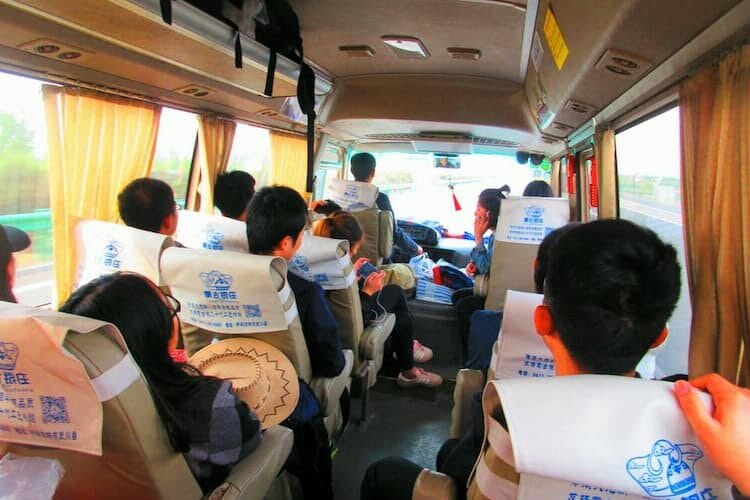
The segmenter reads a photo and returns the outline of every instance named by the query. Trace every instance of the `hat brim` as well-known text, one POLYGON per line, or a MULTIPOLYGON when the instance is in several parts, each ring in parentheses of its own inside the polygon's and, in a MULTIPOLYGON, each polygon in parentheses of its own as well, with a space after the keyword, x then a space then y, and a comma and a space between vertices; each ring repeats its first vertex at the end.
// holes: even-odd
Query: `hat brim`
POLYGON ((266 429, 282 422, 295 410, 299 397, 299 383, 296 372, 291 362, 280 350, 269 344, 255 339, 243 337, 223 340, 206 346, 191 357, 189 363, 205 375, 214 376, 231 381, 235 395, 252 409, 261 423, 261 428, 266 429))
POLYGON ((0 226, 5 231, 9 246, 11 252, 18 252, 24 250, 30 246, 31 241, 27 233, 14 227, 2 225, 4 226, 0 226))

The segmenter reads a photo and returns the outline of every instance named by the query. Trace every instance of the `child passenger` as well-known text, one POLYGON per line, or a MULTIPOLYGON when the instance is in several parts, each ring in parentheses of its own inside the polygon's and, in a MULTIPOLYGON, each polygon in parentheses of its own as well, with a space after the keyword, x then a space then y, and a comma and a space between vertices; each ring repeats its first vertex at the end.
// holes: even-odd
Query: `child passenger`
MULTIPOLYGON (((360 278, 359 282, 361 307, 365 325, 377 319, 380 314, 387 312, 395 314, 396 322, 390 337, 400 371, 396 383, 402 387, 413 387, 417 386, 432 387, 439 386, 443 380, 439 375, 415 367, 414 362, 426 362, 432 358, 432 351, 414 339, 413 325, 404 293, 400 287, 393 284, 383 285, 385 274, 379 271, 372 273, 364 279, 360 278)), ((350 242, 350 257, 358 252, 364 237, 364 233, 357 219, 347 212, 340 211, 316 222, 313 228, 313 235, 346 240, 350 242)), ((359 272, 368 259, 360 258, 354 264, 355 271, 359 272)))
POLYGON ((231 382, 203 375, 190 365, 174 362, 169 353, 176 347, 179 334, 179 322, 177 316, 179 305, 174 298, 161 292, 157 286, 141 275, 130 273, 115 273, 100 277, 78 288, 61 307, 60 311, 112 323, 119 329, 132 355, 147 381, 156 407, 165 426, 173 448, 183 454, 192 472, 204 493, 208 493, 224 481, 233 466, 257 448, 261 440, 260 424, 255 414, 233 394, 231 382))
MULTIPOLYGON (((534 319, 536 329, 553 355, 556 375, 599 374, 635 376, 635 366, 650 348, 660 345, 666 338, 666 323, 675 307, 680 291, 680 269, 674 247, 663 242, 650 230, 624 220, 602 220, 571 227, 564 232, 550 250, 544 289, 544 303, 536 308, 534 319)), ((421 467, 399 457, 390 457, 370 465, 362 484, 362 500, 385 498, 389 500, 409 499, 421 467), (384 480, 399 477, 399 483, 384 480)), ((476 451, 483 441, 484 427, 480 418, 475 418, 473 427, 464 438, 448 447, 444 446, 438 457, 438 470, 446 473, 456 481, 460 498, 483 498, 475 483, 471 483, 467 492, 467 480, 476 451)), ((498 460, 499 480, 515 486, 520 478, 512 466, 498 460)))

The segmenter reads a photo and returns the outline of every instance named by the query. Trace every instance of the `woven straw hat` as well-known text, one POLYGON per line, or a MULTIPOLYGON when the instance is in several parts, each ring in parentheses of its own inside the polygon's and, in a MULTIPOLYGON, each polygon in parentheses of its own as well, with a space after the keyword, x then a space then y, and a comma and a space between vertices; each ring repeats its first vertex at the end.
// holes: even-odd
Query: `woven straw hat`
POLYGON ((231 381, 235 394, 255 412, 261 423, 262 430, 278 424, 288 417, 296 407, 299 397, 299 384, 296 372, 288 358, 277 348, 267 343, 251 338, 237 338, 221 340, 205 347, 191 357, 189 363, 206 375, 213 376, 231 381))

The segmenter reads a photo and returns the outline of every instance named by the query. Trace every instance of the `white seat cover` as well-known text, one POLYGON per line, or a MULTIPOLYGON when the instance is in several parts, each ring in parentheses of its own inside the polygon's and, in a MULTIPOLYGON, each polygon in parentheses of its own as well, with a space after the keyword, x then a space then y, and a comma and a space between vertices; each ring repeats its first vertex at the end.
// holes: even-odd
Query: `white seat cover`
POLYGON ((285 330, 297 315, 296 304, 285 310, 284 305, 292 292, 286 280, 286 260, 276 257, 224 252, 219 259, 214 251, 172 247, 166 250, 162 257, 162 271, 166 285, 170 286, 170 291, 181 303, 180 319, 185 322, 213 332, 232 334, 242 334, 285 330), (278 290, 271 275, 276 272, 285 278, 283 286, 278 290))
POLYGON ((120 271, 138 272, 161 286, 159 263, 161 253, 163 249, 173 244, 172 239, 164 235, 117 224, 93 220, 83 220, 74 225, 77 269, 76 288, 104 274, 120 271))
POLYGON ((245 223, 240 221, 218 215, 204 214, 187 210, 179 211, 178 224, 174 239, 189 248, 213 250, 223 250, 244 253, 248 253, 248 246, 245 223))
POLYGON ((531 244, 538 245, 544 238, 548 234, 555 229, 569 223, 569 201, 564 198, 518 197, 510 197, 501 201, 501 210, 495 237, 496 242, 531 244))
POLYGON ((139 378, 140 372, 128 353, 111 368, 93 379, 89 379, 83 364, 62 347, 65 337, 69 331, 88 333, 98 329, 110 329, 109 335, 119 340, 124 348, 124 343, 113 325, 83 317, 0 302, 0 441, 71 450, 96 455, 102 455, 103 412, 101 402, 115 397, 139 378))
MULTIPOLYGON (((731 499, 731 483, 718 472, 705 456, 676 402, 671 383, 616 376, 580 375, 537 380, 520 378, 489 382, 485 392, 485 404, 489 402, 488 394, 497 391, 508 426, 507 433, 493 418, 486 418, 488 440, 497 454, 507 456, 509 441, 512 448, 512 464, 521 475, 518 491, 518 499, 580 499, 584 495, 609 499, 629 495, 640 497, 688 499, 731 499)), ((712 403, 708 395, 701 393, 702 402, 712 411, 712 403)))
POLYGON ((357 181, 332 178, 327 180, 324 197, 337 203, 343 210, 350 211, 357 211, 375 207, 376 200, 378 195, 378 188, 374 184, 357 181))
MULTIPOLYGON (((508 290, 506 297, 502 323, 499 334, 497 352, 493 352, 490 364, 496 379, 501 379, 521 377, 551 377, 555 375, 554 362, 552 355, 540 336, 536 331, 534 320, 534 309, 543 302, 543 294, 538 294, 508 290)), ((636 371, 645 379, 654 379, 658 371, 653 350, 647 353, 636 367, 636 371)))
POLYGON ((302 245, 289 264, 289 270, 301 277, 317 283, 325 290, 337 290, 347 288, 355 281, 356 277, 349 254, 349 246, 348 241, 314 236, 304 233, 302 245))

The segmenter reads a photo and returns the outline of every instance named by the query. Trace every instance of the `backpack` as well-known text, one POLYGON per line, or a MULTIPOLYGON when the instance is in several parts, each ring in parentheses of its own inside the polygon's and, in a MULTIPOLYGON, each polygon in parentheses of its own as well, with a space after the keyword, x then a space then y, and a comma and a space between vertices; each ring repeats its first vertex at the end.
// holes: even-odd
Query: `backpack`
MULTIPOLYGON (((314 140, 315 102, 315 74, 311 67, 304 62, 302 41, 297 15, 286 0, 184 0, 230 26, 235 32, 235 67, 242 68, 241 33, 252 36, 256 40, 270 49, 264 93, 269 98, 273 93, 273 83, 278 53, 301 65, 297 86, 297 98, 301 111, 307 115, 307 167, 306 190, 312 193, 313 185, 314 140)), ((163 19, 169 25, 172 21, 172 0, 159 0, 163 19)))

